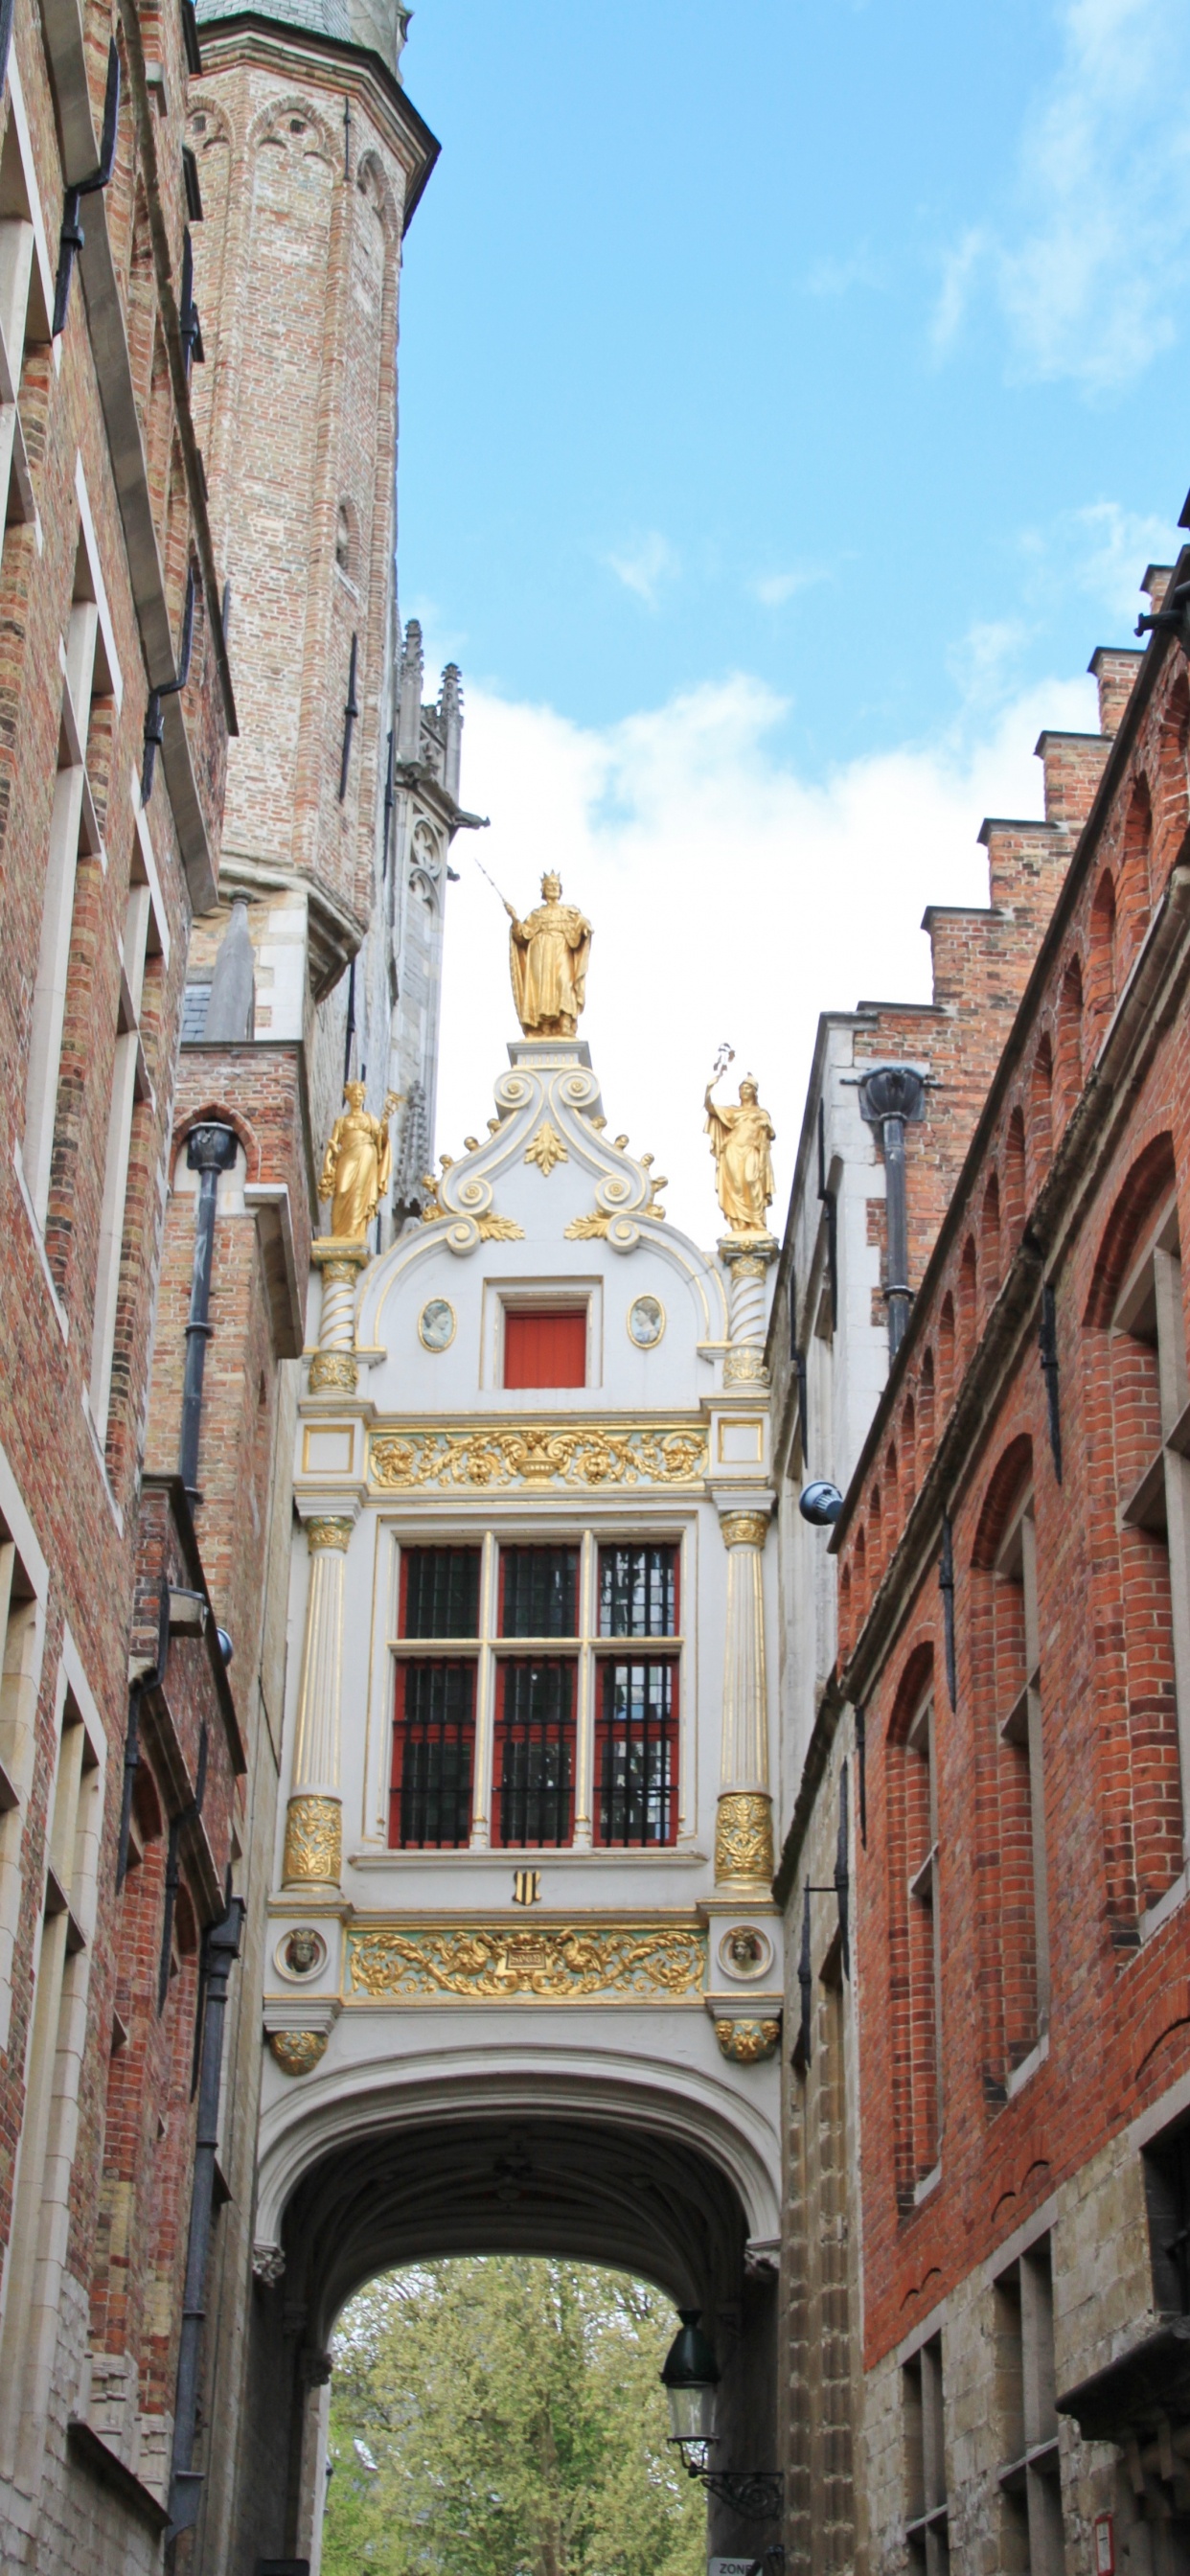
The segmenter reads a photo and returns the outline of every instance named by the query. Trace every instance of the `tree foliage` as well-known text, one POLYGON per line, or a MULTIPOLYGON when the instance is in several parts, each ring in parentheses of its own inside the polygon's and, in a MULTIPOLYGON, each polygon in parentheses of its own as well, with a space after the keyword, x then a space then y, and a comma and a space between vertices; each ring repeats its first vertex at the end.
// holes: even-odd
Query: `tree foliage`
POLYGON ((334 2341, 328 2501, 322 2554, 322 2576, 704 2576, 706 2547, 704 2498, 666 2447, 667 2412, 658 2374, 673 2328, 672 2310, 658 2292, 624 2275, 549 2259, 491 2258, 432 2262, 373 2283, 344 2310, 334 2341))

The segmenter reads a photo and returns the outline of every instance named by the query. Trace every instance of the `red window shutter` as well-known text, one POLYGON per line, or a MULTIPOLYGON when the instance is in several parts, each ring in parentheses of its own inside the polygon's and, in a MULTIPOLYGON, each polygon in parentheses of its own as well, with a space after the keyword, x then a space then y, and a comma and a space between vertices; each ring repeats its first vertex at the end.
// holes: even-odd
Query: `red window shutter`
POLYGON ((586 1382, 587 1317, 585 1311, 567 1313, 508 1310, 505 1320, 504 1380, 505 1388, 583 1387, 586 1382))

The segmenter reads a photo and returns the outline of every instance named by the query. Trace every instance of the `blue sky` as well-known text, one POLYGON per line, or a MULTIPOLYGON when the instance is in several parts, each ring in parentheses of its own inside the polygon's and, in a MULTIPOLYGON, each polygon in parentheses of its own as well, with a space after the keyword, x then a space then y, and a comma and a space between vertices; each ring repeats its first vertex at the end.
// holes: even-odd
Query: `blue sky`
MULTIPOLYGON (((662 731, 679 806, 675 746, 732 742, 713 790, 724 853, 761 899, 791 870, 807 899, 795 926, 807 947, 795 1028, 772 1026, 793 1121, 818 1005, 852 1003, 888 954, 886 922, 870 966, 860 931, 847 946, 808 874, 816 841, 793 821, 808 797, 836 805, 887 762, 911 799, 891 830, 903 854, 914 848, 912 796, 951 798, 968 886, 977 793, 1020 790, 1042 700, 1053 720, 1090 721, 1075 684, 1095 643, 1128 637, 1145 561, 1170 556, 1190 475, 1185 319, 1190 270, 1190 0, 752 0, 698 13, 665 0, 419 0, 403 65, 409 91, 444 147, 405 248, 401 352, 400 573, 404 611, 423 616, 430 652, 461 661, 471 709, 464 794, 494 819, 484 852, 515 872, 518 851, 550 834, 542 781, 564 742, 582 792, 569 829, 590 911, 611 878, 654 870, 671 900, 689 895, 674 811, 651 857, 639 786, 662 731)), ((484 938, 472 869, 447 972, 447 1032, 473 1031, 484 938)), ((699 988, 698 1025, 751 1008, 746 942, 726 942, 699 988)), ((915 939, 921 889, 904 855, 892 890, 915 939)), ((935 835, 923 830, 935 895, 955 899, 935 835)), ((835 849, 833 898, 847 892, 850 859, 835 849)), ((608 921, 620 938, 630 910, 612 888, 608 921)), ((457 1068, 476 1114, 470 1040, 457 1068)), ((753 1053, 770 1041, 767 999, 753 1053)))

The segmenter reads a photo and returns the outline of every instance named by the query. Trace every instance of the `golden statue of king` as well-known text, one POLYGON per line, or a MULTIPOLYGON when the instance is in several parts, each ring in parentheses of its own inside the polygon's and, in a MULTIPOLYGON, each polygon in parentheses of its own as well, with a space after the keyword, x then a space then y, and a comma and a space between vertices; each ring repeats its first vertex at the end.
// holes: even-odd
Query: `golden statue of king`
POLYGON ((342 1093, 348 1109, 336 1121, 327 1145, 318 1194, 320 1200, 332 1200, 330 1236, 341 1241, 362 1242, 391 1176, 391 1148, 387 1124, 401 1096, 389 1093, 381 1120, 365 1110, 366 1087, 361 1082, 347 1082, 342 1093))
POLYGON ((591 925, 576 908, 563 904, 561 880, 550 871, 541 880, 542 904, 521 922, 510 903, 504 903, 510 919, 510 965, 515 1004, 525 1036, 573 1036, 585 1002, 585 981, 592 935, 591 925))
POLYGON ((749 1075, 739 1085, 739 1105, 718 1106, 712 1099, 713 1083, 708 1084, 705 1092, 706 1126, 717 1167, 717 1192, 722 1213, 733 1236, 768 1236, 767 1209, 775 1193, 770 1147, 775 1131, 768 1113, 759 1103, 757 1082, 749 1075))

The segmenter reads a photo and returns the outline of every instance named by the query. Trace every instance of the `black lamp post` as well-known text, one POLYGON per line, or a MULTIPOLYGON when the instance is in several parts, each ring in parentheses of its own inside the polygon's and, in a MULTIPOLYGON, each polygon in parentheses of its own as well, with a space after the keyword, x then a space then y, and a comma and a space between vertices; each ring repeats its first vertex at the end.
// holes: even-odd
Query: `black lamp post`
POLYGON ((679 2449, 689 2475, 701 2481, 709 2493, 744 2520, 778 2520, 783 2506, 783 2479, 780 2472, 715 2470, 709 2465, 711 2449, 718 2437, 712 2432, 716 2391, 720 2374, 713 2349, 699 2327, 700 2310, 679 2310, 680 2327, 660 2373, 667 2395, 672 2425, 671 2442, 679 2449))

